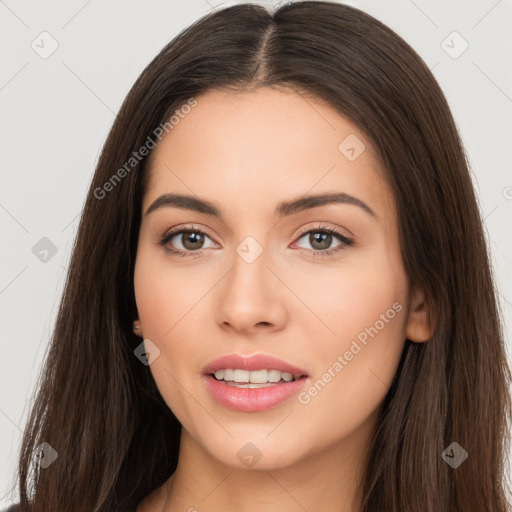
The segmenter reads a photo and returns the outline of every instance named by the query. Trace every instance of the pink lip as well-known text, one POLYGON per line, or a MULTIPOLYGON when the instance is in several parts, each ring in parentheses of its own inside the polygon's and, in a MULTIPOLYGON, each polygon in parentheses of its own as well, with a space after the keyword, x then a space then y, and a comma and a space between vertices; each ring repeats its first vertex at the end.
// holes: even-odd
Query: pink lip
POLYGON ((304 387, 307 379, 307 373, 303 370, 286 362, 267 355, 260 355, 245 357, 234 354, 216 359, 207 365, 203 371, 207 389, 215 400, 220 404, 230 409, 245 412, 254 412, 263 411, 275 406, 296 394, 304 387), (229 385, 222 381, 216 380, 212 374, 218 369, 244 369, 250 371, 264 369, 272 369, 293 374, 296 380, 289 382, 279 382, 266 387, 254 388, 240 388, 229 385))

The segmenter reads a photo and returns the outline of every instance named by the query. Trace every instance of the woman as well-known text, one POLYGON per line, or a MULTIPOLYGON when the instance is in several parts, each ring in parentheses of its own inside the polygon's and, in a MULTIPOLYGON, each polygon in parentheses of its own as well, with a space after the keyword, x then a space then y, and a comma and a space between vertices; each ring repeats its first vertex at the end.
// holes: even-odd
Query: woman
POLYGON ((461 142, 445 99, 430 71, 414 51, 389 28, 357 9, 331 2, 295 2, 273 12, 249 3, 210 13, 180 34, 149 64, 128 94, 105 144, 86 201, 41 386, 24 437, 19 466, 21 510, 46 511, 179 510, 468 511, 508 511, 504 465, 511 409, 508 388, 510 379, 482 223, 461 142))

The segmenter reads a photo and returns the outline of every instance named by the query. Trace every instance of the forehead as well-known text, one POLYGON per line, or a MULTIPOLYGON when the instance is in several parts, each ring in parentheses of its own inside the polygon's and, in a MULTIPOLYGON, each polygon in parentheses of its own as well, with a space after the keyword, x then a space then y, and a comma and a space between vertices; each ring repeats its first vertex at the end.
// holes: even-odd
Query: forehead
POLYGON ((356 195, 366 202, 372 202, 376 210, 389 208, 390 192, 382 178, 382 171, 369 141, 358 128, 323 101, 291 91, 276 90, 264 87, 250 92, 235 93, 222 91, 210 91, 196 98, 197 105, 183 114, 153 150, 147 172, 149 172, 143 205, 144 210, 160 193, 183 192, 206 196, 223 204, 228 208, 226 201, 238 200, 242 206, 270 203, 269 207, 280 199, 293 197, 309 192, 338 191, 356 195))

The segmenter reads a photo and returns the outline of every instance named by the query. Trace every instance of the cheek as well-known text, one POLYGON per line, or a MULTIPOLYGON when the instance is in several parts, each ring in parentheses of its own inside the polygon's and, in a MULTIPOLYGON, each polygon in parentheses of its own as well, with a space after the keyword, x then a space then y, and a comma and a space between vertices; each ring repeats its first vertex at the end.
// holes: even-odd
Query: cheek
POLYGON ((205 308, 208 302, 206 295, 218 278, 217 274, 213 274, 207 270, 197 271, 192 266, 188 269, 172 264, 165 254, 141 246, 137 255, 134 274, 134 286, 138 313, 143 329, 144 338, 149 339, 156 344, 160 351, 159 357, 149 366, 153 376, 165 399, 179 395, 179 386, 173 377, 177 378, 180 383, 192 379, 198 378, 198 372, 204 363, 201 359, 204 347, 204 328, 200 318, 205 316, 205 308))
MULTIPOLYGON (((356 336, 339 337, 335 346, 324 347, 322 354, 311 354, 312 360, 318 361, 311 381, 297 397, 297 413, 294 419, 303 425, 304 437, 317 435, 320 427, 323 439, 318 441, 323 446, 328 446, 361 430, 375 419, 378 410, 389 390, 397 369, 404 343, 401 338, 401 329, 392 320, 376 334, 370 328, 363 344, 356 336)), ((361 332, 366 335, 366 331, 362 328, 361 332)))
POLYGON ((193 410, 196 405, 183 389, 192 389, 195 384, 190 381, 198 376, 189 370, 201 366, 194 359, 200 353, 200 337, 186 332, 189 321, 194 312, 193 307, 204 293, 198 287, 194 287, 186 277, 187 273, 173 268, 165 262, 165 258, 145 250, 141 247, 138 251, 134 274, 134 287, 138 312, 143 328, 144 339, 150 339, 160 350, 159 356, 148 367, 162 398, 182 423, 189 424, 188 418, 199 412, 193 410), (182 361, 188 362, 185 366, 182 361))
POLYGON ((170 264, 163 250, 146 249, 140 246, 136 259, 134 275, 134 289, 138 313, 143 327, 144 337, 162 341, 169 339, 174 328, 200 298, 201 290, 190 281, 190 273, 170 264))
POLYGON ((319 267, 306 272, 301 269, 292 271, 281 268, 285 281, 293 283, 294 290, 301 299, 310 313, 306 315, 298 315, 295 320, 301 322, 312 321, 308 328, 309 336, 315 324, 318 332, 317 337, 329 342, 320 346, 315 343, 315 350, 339 350, 361 333, 364 342, 364 331, 378 322, 379 337, 400 338, 400 333, 404 325, 404 317, 397 314, 398 305, 393 310, 393 305, 396 301, 405 311, 405 303, 407 295, 407 281, 397 253, 392 255, 384 248, 378 251, 373 249, 363 253, 352 254, 337 268, 319 267), (381 315, 385 316, 382 324, 381 320, 381 315))
POLYGON ((407 279, 398 261, 385 258, 374 260, 372 265, 351 266, 350 271, 338 273, 328 281, 322 277, 315 279, 315 288, 310 288, 309 296, 316 311, 329 330, 318 324, 323 335, 318 337, 313 349, 309 346, 307 356, 312 363, 314 377, 299 399, 305 414, 311 414, 328 430, 334 437, 342 424, 346 433, 356 429, 376 410, 388 391, 396 372, 405 340, 407 279))
POLYGON ((314 377, 298 398, 303 417, 315 417, 315 425, 322 425, 322 431, 326 441, 346 437, 360 428, 376 411, 386 396, 396 373, 404 343, 401 337, 401 329, 392 321, 375 334, 372 328, 360 331, 366 336, 363 344, 357 337, 339 338, 337 347, 323 353, 324 360, 316 366, 314 377))

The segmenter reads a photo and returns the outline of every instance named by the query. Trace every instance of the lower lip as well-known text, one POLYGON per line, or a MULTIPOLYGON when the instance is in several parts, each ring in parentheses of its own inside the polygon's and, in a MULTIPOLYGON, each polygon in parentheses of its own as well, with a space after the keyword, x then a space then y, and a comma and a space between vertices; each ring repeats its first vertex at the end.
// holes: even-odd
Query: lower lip
POLYGON ((283 402, 297 393, 303 388, 306 381, 305 377, 289 382, 277 383, 270 386, 255 388, 240 388, 226 384, 224 381, 219 381, 210 375, 205 376, 208 390, 214 399, 221 405, 233 410, 245 412, 255 412, 267 410, 283 402))

